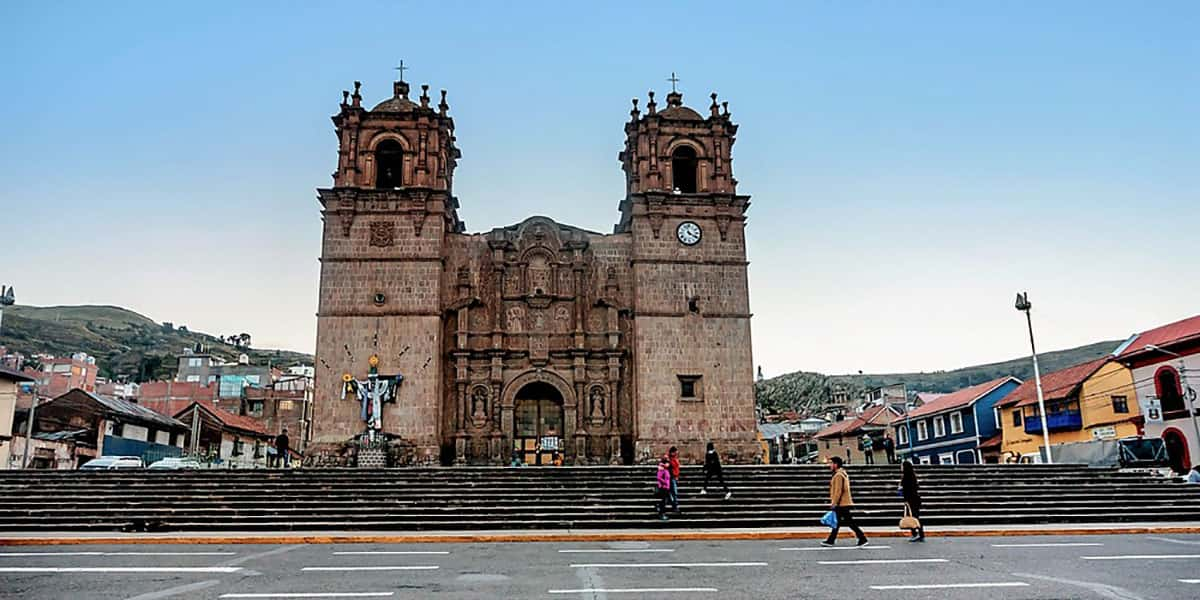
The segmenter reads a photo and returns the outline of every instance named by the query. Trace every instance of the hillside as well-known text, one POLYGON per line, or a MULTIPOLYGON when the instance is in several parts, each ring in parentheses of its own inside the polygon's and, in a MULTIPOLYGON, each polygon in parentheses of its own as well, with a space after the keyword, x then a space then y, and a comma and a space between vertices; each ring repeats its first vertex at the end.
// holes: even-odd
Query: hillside
POLYGON ((102 376, 141 381, 173 377, 178 358, 183 349, 202 344, 215 354, 230 360, 245 352, 255 364, 271 364, 283 367, 304 363, 312 364, 312 355, 289 351, 233 346, 214 336, 165 323, 157 323, 138 313, 114 306, 69 306, 39 307, 18 305, 4 309, 0 344, 27 355, 42 353, 64 356, 77 352, 84 352, 96 358, 102 376))
MULTIPOLYGON (((759 406, 769 410, 796 410, 802 412, 814 409, 829 400, 834 385, 848 390, 851 398, 857 398, 867 389, 903 382, 910 392, 949 392, 1006 375, 1013 375, 1023 380, 1032 377, 1032 363, 1029 357, 1020 357, 1012 360, 945 371, 926 373, 873 374, 833 376, 810 372, 795 372, 764 380, 756 385, 756 396, 759 406)), ((1039 354, 1039 364, 1043 374, 1098 358, 1113 351, 1122 341, 1099 342, 1075 348, 1039 354)))

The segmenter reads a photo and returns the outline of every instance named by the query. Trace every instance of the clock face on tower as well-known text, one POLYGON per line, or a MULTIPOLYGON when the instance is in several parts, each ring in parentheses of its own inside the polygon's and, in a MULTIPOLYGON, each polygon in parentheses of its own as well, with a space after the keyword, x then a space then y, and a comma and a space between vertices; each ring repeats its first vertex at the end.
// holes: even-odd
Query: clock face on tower
POLYGON ((690 246, 697 244, 701 240, 702 234, 700 226, 694 222, 690 221, 686 221, 679 224, 677 231, 677 237, 682 244, 690 246))

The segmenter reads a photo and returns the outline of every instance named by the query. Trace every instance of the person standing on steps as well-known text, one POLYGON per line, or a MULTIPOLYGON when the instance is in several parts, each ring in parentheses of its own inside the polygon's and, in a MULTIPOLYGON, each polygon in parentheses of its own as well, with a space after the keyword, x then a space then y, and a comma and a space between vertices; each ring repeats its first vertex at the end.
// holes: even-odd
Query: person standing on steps
MULTIPOLYGON (((921 498, 919 494, 919 487, 913 463, 909 460, 905 460, 902 464, 902 477, 900 483, 900 492, 913 517, 920 521, 921 498)), ((911 542, 925 542, 925 534, 923 525, 912 531, 911 542)))
POLYGON ((829 467, 833 474, 830 483, 830 510, 836 512, 837 526, 832 529, 827 539, 821 543, 822 546, 830 547, 834 546, 839 530, 842 526, 849 527, 856 536, 858 541, 856 545, 860 547, 867 546, 869 542, 863 531, 858 527, 853 518, 852 510, 853 502, 848 474, 843 470, 843 460, 837 456, 830 458, 829 467))
POLYGON ((678 485, 678 481, 680 474, 680 463, 678 455, 678 448, 674 446, 669 448, 667 457, 670 474, 670 501, 674 512, 680 512, 679 506, 678 485))
POLYGON ((873 453, 874 449, 873 447, 874 443, 870 435, 864 433, 861 440, 861 448, 864 454, 864 460, 865 464, 874 464, 874 460, 873 453))
POLYGON ((715 442, 709 441, 707 445, 704 468, 704 485, 700 493, 702 495, 706 495, 710 479, 714 479, 720 483, 724 489, 725 493, 724 500, 730 499, 732 494, 723 477, 723 471, 719 454, 715 448, 715 442))
POLYGON ((888 464, 895 464, 896 460, 895 451, 895 444, 890 434, 886 434, 882 442, 882 447, 885 452, 886 458, 888 464))
POLYGON ((285 426, 275 440, 275 443, 278 456, 277 460, 279 461, 283 468, 290 468, 290 454, 289 439, 287 434, 288 430, 285 426))
POLYGON ((666 509, 667 503, 670 497, 671 483, 672 479, 671 475, 669 459, 664 457, 659 460, 658 469, 656 475, 656 486, 657 508, 659 519, 663 521, 670 520, 666 514, 666 509))

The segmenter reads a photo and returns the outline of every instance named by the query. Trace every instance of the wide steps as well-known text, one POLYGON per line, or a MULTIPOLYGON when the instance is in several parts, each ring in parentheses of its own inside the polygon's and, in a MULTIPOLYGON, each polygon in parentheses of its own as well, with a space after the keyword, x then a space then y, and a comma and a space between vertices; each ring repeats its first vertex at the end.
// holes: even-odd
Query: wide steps
MULTIPOLYGON (((698 467, 684 468, 680 483, 683 514, 663 524, 653 514, 653 467, 490 468, 375 470, 260 470, 178 472, 0 472, 0 531, 112 531, 133 527, 164 531, 330 531, 357 530, 399 531, 574 528, 753 527, 812 527, 827 508, 829 470, 818 466, 726 467, 725 478, 735 495, 727 502, 718 488, 710 495, 695 494, 704 479, 698 467)), ((1072 465, 919 467, 927 525, 969 525, 1200 520, 1200 487, 1168 482, 1145 474, 1072 465)), ((898 466, 850 466, 857 519, 865 525, 896 525, 903 504, 896 494, 898 466)))

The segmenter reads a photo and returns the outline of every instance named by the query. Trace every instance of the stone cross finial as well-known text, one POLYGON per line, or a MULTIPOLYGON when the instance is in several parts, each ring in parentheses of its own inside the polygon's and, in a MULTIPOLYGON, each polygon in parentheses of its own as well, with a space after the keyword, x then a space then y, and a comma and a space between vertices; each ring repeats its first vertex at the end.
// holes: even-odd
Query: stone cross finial
POLYGON ((394 68, 399 72, 399 76, 398 81, 404 81, 404 71, 409 69, 404 66, 404 61, 401 59, 398 66, 394 68))
POLYGON ((676 85, 681 80, 677 77, 675 72, 671 72, 671 77, 666 80, 672 83, 672 91, 673 93, 677 92, 676 85))

